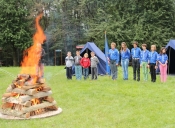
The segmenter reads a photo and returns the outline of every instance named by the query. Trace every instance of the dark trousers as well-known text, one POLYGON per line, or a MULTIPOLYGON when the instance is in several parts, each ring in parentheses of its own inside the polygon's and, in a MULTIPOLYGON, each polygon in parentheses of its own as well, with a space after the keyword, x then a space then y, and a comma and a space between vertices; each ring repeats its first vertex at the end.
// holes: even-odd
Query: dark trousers
POLYGON ((138 59, 132 59, 133 73, 133 79, 136 80, 136 74, 137 76, 137 81, 140 81, 140 60, 138 59), (136 73, 137 71, 137 75, 136 73))
POLYGON ((156 82, 156 69, 155 68, 156 64, 154 63, 150 63, 149 66, 150 66, 151 80, 152 82, 156 82))
POLYGON ((83 68, 83 71, 84 79, 85 81, 88 77, 89 73, 89 68, 83 68))
POLYGON ((94 78, 96 81, 97 77, 97 67, 91 67, 91 71, 92 79, 91 77, 92 81, 94 78))
POLYGON ((72 79, 72 67, 66 67, 66 73, 67 79, 72 79))

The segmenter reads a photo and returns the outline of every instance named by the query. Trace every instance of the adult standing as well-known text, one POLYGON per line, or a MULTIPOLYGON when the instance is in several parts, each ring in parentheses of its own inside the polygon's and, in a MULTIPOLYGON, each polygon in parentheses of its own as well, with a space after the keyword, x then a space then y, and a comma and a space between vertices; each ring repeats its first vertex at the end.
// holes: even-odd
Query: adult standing
POLYGON ((138 46, 138 42, 136 41, 133 42, 133 47, 131 51, 132 60, 133 74, 133 79, 136 80, 136 75, 137 77, 137 81, 140 81, 140 64, 141 50, 138 46), (136 73, 137 71, 137 75, 136 73))
POLYGON ((117 74, 118 68, 117 68, 119 60, 119 52, 116 48, 116 43, 112 42, 111 45, 111 49, 109 50, 108 57, 110 66, 112 79, 115 80, 117 79, 117 74))
POLYGON ((126 43, 124 42, 122 42, 121 45, 121 51, 120 49, 121 57, 121 64, 123 71, 123 78, 124 80, 128 80, 128 68, 130 55, 130 51, 127 47, 126 43))

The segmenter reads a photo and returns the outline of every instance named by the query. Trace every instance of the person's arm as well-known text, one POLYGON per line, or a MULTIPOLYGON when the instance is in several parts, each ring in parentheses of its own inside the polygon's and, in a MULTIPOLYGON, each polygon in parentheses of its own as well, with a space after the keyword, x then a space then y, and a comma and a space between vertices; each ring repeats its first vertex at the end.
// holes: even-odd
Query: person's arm
POLYGON ((148 63, 147 67, 149 68, 150 66, 150 51, 148 54, 148 63))
POLYGON ((76 57, 76 55, 73 59, 73 60, 75 64, 76 57))
POLYGON ((92 66, 91 65, 91 62, 89 58, 88 59, 88 63, 89 61, 88 67, 92 66))
POLYGON ((140 48, 139 49, 139 57, 140 65, 142 61, 141 62, 142 56, 142 52, 140 48))
POLYGON ((73 56, 71 60, 72 64, 73 66, 74 64, 74 60, 73 56))
POLYGON ((140 54, 140 65, 141 67, 142 59, 144 53, 141 51, 140 54))
POLYGON ((116 50, 116 57, 117 55, 116 61, 116 65, 118 65, 119 59, 119 52, 120 51, 116 50))
POLYGON ((110 49, 108 52, 108 56, 106 57, 110 58, 110 49))
POLYGON ((158 67, 158 62, 159 64, 158 59, 158 54, 156 52, 156 64, 155 69, 159 68, 158 67))
POLYGON ((83 68, 83 57, 80 61, 80 64, 83 68))
POLYGON ((166 65, 168 62, 168 57, 166 53, 166 65))
POLYGON ((127 52, 130 59, 130 57, 131 53, 129 49, 127 49, 127 52))
POLYGON ((162 65, 161 60, 161 56, 159 55, 157 55, 157 65, 160 64, 162 65))
POLYGON ((65 66, 67 62, 67 56, 65 59, 65 66))
POLYGON ((147 61, 149 64, 149 53, 151 52, 147 51, 147 61))
POLYGON ((98 57, 96 57, 97 65, 99 62, 99 61, 98 57))

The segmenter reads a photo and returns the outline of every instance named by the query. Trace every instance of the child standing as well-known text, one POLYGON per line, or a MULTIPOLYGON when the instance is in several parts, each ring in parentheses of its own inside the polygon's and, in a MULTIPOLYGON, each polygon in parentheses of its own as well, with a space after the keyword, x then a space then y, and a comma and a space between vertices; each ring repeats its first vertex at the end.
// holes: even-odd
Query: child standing
POLYGON ((119 52, 116 48, 116 43, 112 42, 111 45, 111 49, 109 50, 108 57, 110 65, 112 79, 115 80, 116 80, 117 76, 117 74, 118 68, 117 68, 119 60, 119 52))
POLYGON ((88 55, 89 54, 85 53, 83 58, 81 59, 80 63, 83 68, 84 81, 85 80, 86 80, 89 74, 90 60, 88 57, 88 55))
POLYGON ((80 55, 80 51, 76 51, 76 56, 74 57, 75 65, 75 75, 77 80, 81 80, 82 76, 82 68, 80 62, 80 61, 82 58, 80 55))
POLYGON ((167 78, 167 70, 168 56, 167 56, 165 47, 163 47, 162 49, 161 47, 160 55, 159 53, 158 59, 160 71, 160 74, 161 82, 166 82, 167 78))
POLYGON ((68 80, 71 79, 72 79, 72 67, 74 63, 74 60, 72 56, 71 57, 71 52, 68 52, 67 55, 66 59, 65 57, 66 69, 66 75, 68 80))
POLYGON ((148 66, 150 68, 151 78, 151 82, 156 82, 156 73, 157 65, 158 53, 156 51, 156 45, 151 45, 151 52, 149 53, 148 66))
POLYGON ((137 81, 140 81, 140 62, 141 50, 138 46, 138 42, 134 41, 133 43, 133 47, 135 48, 132 48, 131 53, 132 57, 132 61, 133 73, 133 79, 136 80, 136 70, 137 72, 137 81))
POLYGON ((94 80, 92 79, 97 80, 97 74, 98 76, 97 69, 97 65, 99 62, 98 58, 96 57, 94 52, 91 52, 91 72, 92 78, 90 79, 94 80))
POLYGON ((142 48, 143 50, 141 52, 141 56, 140 60, 141 62, 140 67, 142 67, 144 79, 144 81, 147 81, 148 79, 148 65, 147 67, 148 63, 149 55, 149 51, 145 48, 147 48, 147 45, 146 44, 142 44, 142 48))
POLYGON ((120 50, 121 54, 121 63, 123 71, 123 78, 124 80, 128 80, 128 68, 130 55, 130 51, 127 47, 126 43, 124 42, 122 42, 121 47, 121 52, 120 50))

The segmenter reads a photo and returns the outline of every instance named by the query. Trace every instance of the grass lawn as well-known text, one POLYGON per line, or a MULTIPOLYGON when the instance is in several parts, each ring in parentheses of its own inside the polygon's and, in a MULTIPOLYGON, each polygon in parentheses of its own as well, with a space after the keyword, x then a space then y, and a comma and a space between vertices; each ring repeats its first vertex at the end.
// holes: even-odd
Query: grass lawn
MULTIPOLYGON (((168 82, 164 84, 160 83, 159 75, 157 77, 158 79, 156 83, 146 82, 142 81, 138 82, 132 80, 132 72, 130 67, 130 79, 127 81, 123 81, 122 77, 121 66, 119 72, 119 78, 117 81, 113 81, 107 76, 99 76, 97 81, 84 80, 80 81, 76 81, 74 76, 73 81, 68 81, 65 76, 65 70, 61 67, 45 67, 45 75, 46 81, 51 88, 53 92, 53 96, 59 105, 64 111, 59 115, 48 118, 31 120, 6 120, 0 119, 0 128, 175 128, 175 80, 175 76, 168 76, 168 82)), ((20 72, 20 68, 0 68, 0 94, 4 93, 7 87, 11 83, 14 78, 11 76, 16 75, 20 72), (8 71, 5 73, 1 71, 8 71)))

